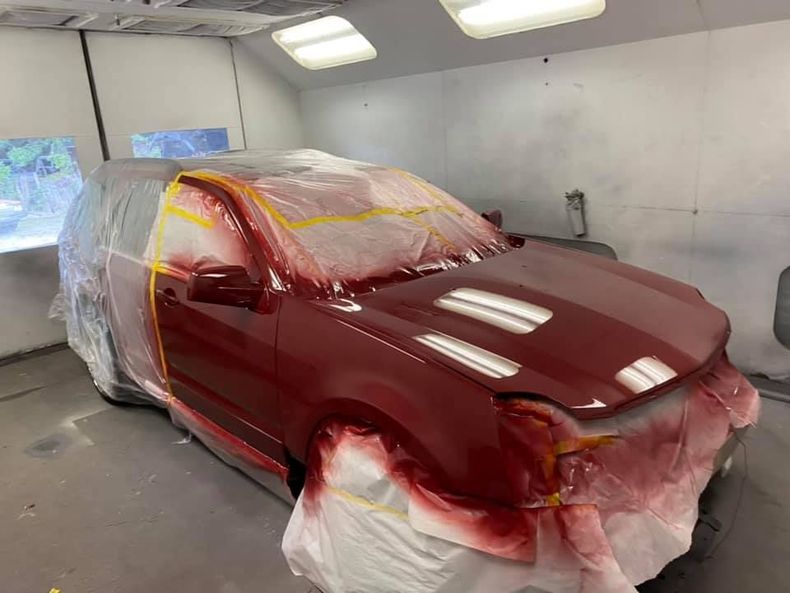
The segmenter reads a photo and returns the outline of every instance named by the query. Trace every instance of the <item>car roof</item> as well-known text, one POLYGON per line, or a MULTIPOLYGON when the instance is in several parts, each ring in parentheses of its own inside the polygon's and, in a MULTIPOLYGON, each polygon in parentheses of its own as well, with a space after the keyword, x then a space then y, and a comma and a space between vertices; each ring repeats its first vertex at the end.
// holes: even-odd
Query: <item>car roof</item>
MULTIPOLYGON (((109 177, 159 179, 167 181, 172 179, 180 173, 207 169, 247 174, 252 177, 285 176, 297 177, 311 168, 303 163, 319 159, 325 162, 334 160, 348 164, 354 162, 323 152, 309 149, 287 150, 266 150, 252 149, 230 151, 204 157, 176 159, 158 158, 130 158, 109 160, 98 167, 92 174, 93 179, 100 182, 109 177)), ((376 167, 377 166, 359 162, 360 167, 376 167)))

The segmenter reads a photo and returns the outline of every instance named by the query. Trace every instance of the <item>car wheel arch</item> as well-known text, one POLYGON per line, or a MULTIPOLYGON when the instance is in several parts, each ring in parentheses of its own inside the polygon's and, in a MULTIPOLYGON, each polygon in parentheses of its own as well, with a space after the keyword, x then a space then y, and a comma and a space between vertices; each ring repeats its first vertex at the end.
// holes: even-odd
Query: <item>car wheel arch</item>
MULTIPOLYGON (((313 423, 304 442, 293 449, 289 448, 289 458, 294 462, 293 481, 297 482, 302 471, 302 478, 308 472, 314 445, 322 430, 333 423, 366 425, 394 438, 399 445, 429 471, 435 479, 441 483, 446 482, 446 477, 439 461, 416 435, 406 429, 402 422, 388 413, 366 402, 355 399, 348 398, 333 401, 313 423)), ((294 485, 289 483, 293 492, 294 485)), ((289 477, 292 468, 289 467, 289 477)))

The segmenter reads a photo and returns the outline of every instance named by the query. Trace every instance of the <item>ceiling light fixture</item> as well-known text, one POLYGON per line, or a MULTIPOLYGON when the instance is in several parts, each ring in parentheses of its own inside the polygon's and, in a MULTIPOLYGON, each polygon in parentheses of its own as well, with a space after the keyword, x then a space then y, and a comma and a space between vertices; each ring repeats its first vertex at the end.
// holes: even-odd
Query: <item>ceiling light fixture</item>
POLYGON ((272 34, 273 40, 298 63, 307 69, 316 70, 344 65, 373 59, 377 57, 377 52, 374 46, 345 19, 335 16, 329 16, 278 31, 272 34))
POLYGON ((606 9, 606 0, 440 0, 442 5, 466 34, 477 39, 483 39, 557 25, 600 16, 606 9))

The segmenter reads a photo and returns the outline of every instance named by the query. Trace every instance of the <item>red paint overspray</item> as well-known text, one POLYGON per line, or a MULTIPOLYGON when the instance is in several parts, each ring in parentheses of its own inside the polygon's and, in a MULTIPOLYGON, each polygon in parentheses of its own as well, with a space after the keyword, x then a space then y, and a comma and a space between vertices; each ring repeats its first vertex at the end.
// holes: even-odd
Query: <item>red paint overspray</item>
POLYGON ((168 407, 174 424, 183 427, 199 438, 203 444, 228 464, 241 470, 248 475, 280 496, 288 490, 285 485, 288 471, 285 467, 258 451, 242 440, 194 410, 176 398, 171 397, 168 403, 168 407))
POLYGON ((408 494, 408 520, 416 530, 496 556, 537 566, 548 561, 560 566, 579 568, 579 591, 612 591, 621 586, 621 577, 633 585, 653 577, 667 563, 687 550, 696 518, 698 498, 712 474, 717 453, 735 430, 756 422, 759 409, 758 394, 724 356, 701 381, 618 417, 604 421, 580 422, 549 405, 523 400, 502 401, 498 406, 502 446, 507 455, 510 486, 522 502, 516 507, 500 506, 439 491, 417 464, 393 440, 368 427, 333 423, 324 428, 316 441, 314 465, 308 479, 304 500, 305 521, 321 519, 325 497, 337 495, 332 472, 336 456, 348 445, 374 459, 398 487, 408 494), (603 590, 592 583, 609 582, 603 590), (601 576, 601 570, 610 573, 606 579, 601 576))

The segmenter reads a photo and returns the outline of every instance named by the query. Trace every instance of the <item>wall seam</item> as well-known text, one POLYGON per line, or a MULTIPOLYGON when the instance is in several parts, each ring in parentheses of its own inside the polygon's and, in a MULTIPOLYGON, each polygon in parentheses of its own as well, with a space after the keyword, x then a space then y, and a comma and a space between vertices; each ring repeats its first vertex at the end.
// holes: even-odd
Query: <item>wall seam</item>
POLYGON ((696 230, 699 211, 699 199, 701 188, 701 180, 702 164, 706 134, 706 107, 708 99, 708 92, 711 63, 711 31, 707 31, 705 39, 705 54, 703 66, 703 80, 701 98, 699 108, 698 146, 697 151, 694 193, 694 203, 689 251, 688 274, 688 281, 693 283, 693 274, 696 251, 696 230))
POLYGON ((236 54, 232 39, 227 39, 230 49, 230 54, 234 77, 235 89, 237 100, 238 111, 244 149, 248 149, 245 120, 241 97, 237 67, 236 62, 236 54))
POLYGON ((79 35, 86 71, 97 128, 103 160, 106 161, 110 160, 110 156, 105 129, 102 116, 94 74, 90 57, 90 53, 87 42, 85 30, 80 30, 79 35))
POLYGON ((447 117, 446 94, 446 71, 440 71, 440 90, 441 110, 442 116, 441 121, 443 136, 443 161, 444 187, 445 191, 450 191, 449 178, 449 161, 448 138, 447 117))

